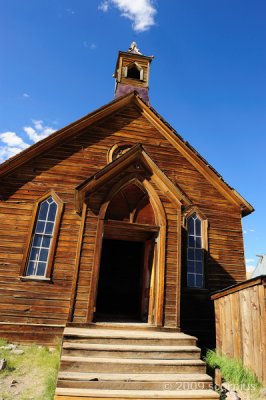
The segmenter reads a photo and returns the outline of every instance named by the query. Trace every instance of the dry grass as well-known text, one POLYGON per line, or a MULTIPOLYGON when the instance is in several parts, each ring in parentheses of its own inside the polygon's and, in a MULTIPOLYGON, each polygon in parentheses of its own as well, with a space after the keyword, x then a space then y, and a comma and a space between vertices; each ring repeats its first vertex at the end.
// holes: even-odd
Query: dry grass
MULTIPOLYGON (((12 350, 8 349, 0 349, 0 359, 5 358, 7 361, 7 368, 0 372, 0 392, 3 400, 52 400, 54 395, 60 355, 59 347, 55 349, 49 349, 43 346, 24 346, 20 345, 16 348, 25 352, 19 355, 12 353, 12 350)), ((6 342, 0 339, 0 347, 6 346, 6 342)))

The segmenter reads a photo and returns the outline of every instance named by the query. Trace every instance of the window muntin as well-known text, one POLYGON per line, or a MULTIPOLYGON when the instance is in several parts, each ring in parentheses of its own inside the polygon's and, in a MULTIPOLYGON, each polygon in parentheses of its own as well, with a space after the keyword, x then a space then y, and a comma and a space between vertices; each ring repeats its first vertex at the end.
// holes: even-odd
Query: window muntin
POLYGON ((34 232, 32 239, 26 271, 26 276, 32 276, 45 277, 49 258, 49 254, 51 246, 55 225, 58 209, 58 205, 55 201, 51 195, 47 199, 41 202, 38 210, 38 214, 34 232))
POLYGON ((202 222, 195 212, 187 220, 187 287, 203 288, 204 284, 203 257, 202 232, 202 222))

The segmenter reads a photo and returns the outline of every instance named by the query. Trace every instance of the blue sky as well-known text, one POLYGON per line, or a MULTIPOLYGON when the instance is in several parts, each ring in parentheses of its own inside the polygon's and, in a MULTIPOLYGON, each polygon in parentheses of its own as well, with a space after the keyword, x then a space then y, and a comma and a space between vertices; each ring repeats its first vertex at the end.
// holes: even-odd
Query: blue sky
POLYGON ((256 209, 255 213, 243 219, 247 266, 256 265, 256 254, 266 253, 266 226, 264 213, 266 193, 265 174, 266 133, 266 2, 262 0, 105 0, 0 0, 0 157, 1 161, 56 130, 72 122, 113 99, 114 81, 112 77, 118 50, 127 50, 130 43, 135 40, 143 54, 155 56, 151 69, 150 96, 152 106, 222 174, 226 181, 241 193, 256 209))

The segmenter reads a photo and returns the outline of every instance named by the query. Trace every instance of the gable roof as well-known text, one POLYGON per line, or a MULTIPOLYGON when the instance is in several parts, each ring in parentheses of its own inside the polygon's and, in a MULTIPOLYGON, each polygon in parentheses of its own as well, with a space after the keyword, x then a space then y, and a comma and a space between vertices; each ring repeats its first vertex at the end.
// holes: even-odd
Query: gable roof
POLYGON ((77 212, 81 212, 83 202, 85 195, 96 191, 109 180, 116 176, 123 171, 133 163, 139 162, 149 169, 153 175, 157 178, 156 180, 163 188, 164 193, 173 200, 183 204, 187 206, 192 204, 190 200, 182 190, 168 178, 147 153, 143 148, 141 144, 136 144, 124 154, 110 163, 108 164, 94 175, 87 179, 76 187, 75 192, 75 206, 77 212))
POLYGON ((78 120, 55 132, 49 136, 26 149, 20 153, 10 158, 0 165, 0 178, 9 174, 28 161, 40 155, 44 152, 72 137, 77 135, 81 130, 109 116, 113 113, 118 111, 122 108, 133 103, 147 119, 188 161, 232 203, 241 208, 243 216, 247 215, 254 211, 253 207, 234 189, 226 183, 220 174, 185 140, 150 106, 135 92, 132 92, 109 103, 78 120))

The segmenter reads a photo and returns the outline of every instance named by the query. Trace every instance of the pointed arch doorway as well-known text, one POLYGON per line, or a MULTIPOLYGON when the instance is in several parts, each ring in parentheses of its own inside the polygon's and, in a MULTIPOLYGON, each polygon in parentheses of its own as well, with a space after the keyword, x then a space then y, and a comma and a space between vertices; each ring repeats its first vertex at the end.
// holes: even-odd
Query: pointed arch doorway
POLYGON ((101 208, 100 213, 102 220, 102 228, 100 254, 98 265, 98 276, 94 298, 94 321, 144 322, 157 325, 162 325, 162 310, 163 304, 161 299, 164 274, 162 270, 163 265, 159 262, 164 258, 162 245, 165 240, 165 221, 163 208, 156 193, 149 183, 134 178, 124 183, 117 185, 111 192, 101 208))

